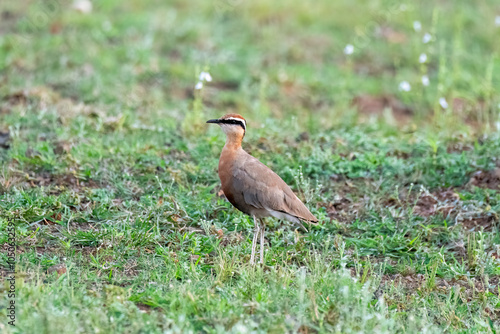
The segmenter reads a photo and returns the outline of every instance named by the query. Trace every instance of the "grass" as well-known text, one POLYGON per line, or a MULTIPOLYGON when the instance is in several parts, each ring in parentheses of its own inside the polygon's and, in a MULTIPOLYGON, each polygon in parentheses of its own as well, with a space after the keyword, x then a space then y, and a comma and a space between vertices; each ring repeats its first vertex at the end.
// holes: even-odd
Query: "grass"
MULTIPOLYGON (((497 333, 500 329, 500 191, 500 145, 499 120, 500 52, 494 20, 500 9, 495 1, 413 2, 308 2, 172 1, 167 5, 158 1, 101 1, 88 16, 72 9, 70 3, 25 1, 0 3, 0 243, 6 247, 8 219, 16 223, 16 327, 0 322, 2 333, 63 333, 264 332, 497 333), (204 121, 234 111, 245 116, 249 126, 243 147, 278 173, 295 190, 321 222, 306 233, 270 218, 266 236, 265 266, 249 266, 253 222, 221 197, 216 164, 225 139, 218 128, 205 126, 204 121), (209 70, 214 80, 194 91, 200 71, 209 70), (410 85, 410 92, 397 89, 404 80, 410 85), (346 44, 353 45, 353 54, 344 54, 346 44), (429 76, 429 87, 421 83, 423 74, 429 76), (421 41, 426 32, 432 36, 428 44, 421 41), (418 63, 421 53, 428 55, 425 63, 418 63), (421 29, 414 30, 414 21, 420 21, 421 29)), ((0 301, 3 316, 9 301, 6 283, 0 301)), ((0 256, 3 277, 8 266, 6 250, 0 256)))

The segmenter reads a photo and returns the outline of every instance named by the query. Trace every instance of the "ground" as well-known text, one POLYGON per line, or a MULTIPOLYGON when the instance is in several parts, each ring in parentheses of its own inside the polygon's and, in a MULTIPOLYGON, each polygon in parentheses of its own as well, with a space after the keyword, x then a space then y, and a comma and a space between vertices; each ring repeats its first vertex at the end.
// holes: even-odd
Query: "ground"
POLYGON ((1 1, 0 6, 0 232, 2 279, 8 272, 9 223, 15 225, 16 263, 15 297, 8 297, 9 286, 3 278, 0 313, 7 315, 8 302, 16 301, 15 327, 2 318, 1 333, 178 333, 182 332, 419 333, 498 333, 500 329, 500 112, 500 22, 498 1, 317 1, 176 1, 102 0, 85 14, 85 1, 1 1), (279 174, 321 221, 306 231, 269 218, 264 266, 249 266, 253 221, 225 201, 217 174, 218 157, 225 141, 221 130, 204 122, 232 111, 248 119, 244 148, 279 174), (202 71, 209 72, 213 80, 195 89, 202 71))

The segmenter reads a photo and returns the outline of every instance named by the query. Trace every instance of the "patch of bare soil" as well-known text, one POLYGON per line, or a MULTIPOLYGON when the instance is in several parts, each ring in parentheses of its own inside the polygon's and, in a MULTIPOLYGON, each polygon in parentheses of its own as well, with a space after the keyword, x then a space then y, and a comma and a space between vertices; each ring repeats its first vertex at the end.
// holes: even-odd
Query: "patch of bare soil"
POLYGON ((471 231, 484 229, 486 231, 492 231, 497 224, 498 218, 493 215, 489 215, 485 213, 482 213, 475 216, 462 217, 460 216, 457 217, 457 222, 461 223, 467 230, 471 231))
POLYGON ((451 143, 447 148, 447 153, 460 153, 465 151, 469 151, 473 150, 473 146, 471 144, 459 142, 454 142, 456 143, 451 143))
POLYGON ((393 284, 397 286, 403 287, 409 290, 414 291, 420 289, 426 281, 425 276, 421 274, 404 275, 398 274, 387 274, 382 276, 380 286, 388 285, 393 284))
POLYGON ((414 214, 424 217, 428 217, 440 214, 445 217, 449 217, 455 221, 455 223, 460 224, 469 231, 478 230, 482 228, 486 231, 491 231, 499 221, 498 215, 494 215, 493 213, 472 211, 465 208, 460 200, 459 195, 451 189, 442 189, 432 192, 423 194, 418 200, 414 208, 414 214))
POLYGON ((13 108, 17 106, 24 106, 28 103, 28 99, 29 95, 27 91, 19 91, 7 95, 3 97, 0 101, 0 114, 5 114, 9 113, 12 109, 13 108))
POLYGON ((397 31, 393 28, 389 26, 382 26, 377 29, 376 34, 378 37, 384 39, 390 43, 397 44, 401 44, 406 42, 407 41, 407 37, 404 33, 397 31))
POLYGON ((496 169, 488 171, 478 171, 473 174, 468 184, 474 186, 481 188, 486 188, 496 190, 500 190, 500 168, 496 168, 496 169))
POLYGON ((101 184, 91 179, 87 180, 83 180, 78 178, 73 174, 69 173, 59 174, 54 174, 47 172, 36 173, 32 172, 25 175, 24 183, 32 187, 49 186, 54 186, 66 188, 76 190, 80 190, 83 188, 99 188, 101 184))
POLYGON ((129 278, 135 277, 139 274, 139 270, 137 269, 138 265, 137 260, 135 259, 128 259, 123 268, 123 274, 127 276, 129 278))
POLYGON ((423 194, 418 200, 414 209, 414 213, 424 217, 428 217, 433 215, 440 214, 447 216, 458 209, 457 205, 459 200, 459 195, 449 188, 445 190, 440 190, 430 193, 423 194))
POLYGON ((87 232, 90 231, 97 230, 98 228, 93 224, 86 222, 76 222, 72 221, 69 225, 69 228, 72 230, 78 230, 87 232))
POLYGON ((98 252, 98 248, 89 246, 82 246, 84 247, 74 249, 76 252, 80 252, 82 255, 87 256, 91 254, 94 256, 96 256, 98 252))
POLYGON ((410 152, 406 152, 398 149, 394 149, 394 150, 387 152, 386 155, 388 157, 395 157, 399 159, 408 159, 412 156, 410 152))
POLYGON ((58 276, 60 276, 68 271, 65 264, 57 264, 48 268, 47 271, 48 274, 53 274, 51 273, 57 272, 58 276))
POLYGON ((68 120, 72 119, 80 115, 103 118, 105 121, 105 125, 108 120, 104 112, 92 106, 87 105, 77 100, 76 97, 67 98, 62 96, 54 87, 44 86, 39 86, 12 93, 4 97, 0 101, 0 113, 8 113, 16 106, 25 106, 28 104, 33 104, 45 109, 49 106, 54 107, 57 111, 59 117, 59 121, 64 125, 68 124, 68 120))
POLYGON ((318 330, 314 328, 310 327, 306 325, 301 325, 298 330, 298 333, 303 334, 307 334, 312 333, 310 334, 318 333, 318 330))
POLYGON ((336 220, 340 222, 346 223, 351 222, 356 219, 360 207, 360 203, 353 203, 349 198, 343 197, 335 201, 328 203, 324 202, 322 203, 318 203, 318 205, 325 208, 327 212, 327 216, 332 220, 336 220))
MULTIPOLYGON (((370 179, 366 178, 359 182, 352 182, 339 175, 334 174, 329 177, 335 184, 335 188, 334 190, 336 194, 335 198, 329 202, 321 202, 317 204, 327 210, 327 215, 331 220, 335 220, 342 223, 350 223, 361 216, 364 205, 364 199, 352 199, 353 194, 360 194, 360 189, 366 189, 366 187, 371 187, 370 179)), ((348 158, 355 159, 354 156, 348 158)))
POLYGON ((149 314, 153 309, 153 307, 149 306, 149 305, 141 303, 135 303, 136 307, 142 312, 147 313, 149 314))
POLYGON ((54 254, 56 251, 56 249, 48 247, 35 247, 35 252, 38 254, 54 254))
MULTIPOLYGON (((6 241, 5 243, 1 244, 0 245, 0 249, 3 251, 1 252, 7 253, 10 246, 6 241)), ((21 254, 25 252, 25 248, 22 246, 17 246, 16 244, 16 248, 15 250, 16 254, 21 254)))
POLYGON ((395 119, 398 124, 405 124, 411 121, 413 114, 413 110, 395 97, 394 95, 384 95, 377 96, 367 95, 360 95, 355 97, 352 102, 352 105, 358 109, 363 116, 368 116, 373 115, 380 116, 384 115, 385 110, 390 110, 394 119, 395 119))
POLYGON ((478 126, 478 124, 483 123, 483 120, 479 119, 479 115, 483 115, 488 107, 485 101, 479 100, 473 100, 460 97, 455 97, 452 101, 451 105, 454 113, 459 115, 463 119, 470 125, 474 126, 478 126))
POLYGON ((58 141, 54 143, 54 147, 53 150, 55 154, 60 155, 70 153, 71 149, 73 146, 73 144, 71 142, 67 141, 58 141))
POLYGON ((413 292, 425 288, 435 289, 443 291, 450 290, 453 286, 458 286, 465 292, 465 296, 470 300, 479 293, 490 291, 496 294, 500 281, 498 277, 494 276, 487 280, 484 278, 474 277, 468 280, 466 278, 460 279, 453 278, 451 279, 447 279, 436 277, 434 286, 428 286, 427 278, 421 274, 404 275, 398 274, 387 274, 382 276, 379 289, 383 290, 393 284, 408 290, 409 292, 413 292))
POLYGON ((233 232, 235 231, 224 234, 220 237, 218 238, 221 239, 220 245, 224 247, 230 245, 237 245, 242 243, 245 239, 241 232, 233 232))

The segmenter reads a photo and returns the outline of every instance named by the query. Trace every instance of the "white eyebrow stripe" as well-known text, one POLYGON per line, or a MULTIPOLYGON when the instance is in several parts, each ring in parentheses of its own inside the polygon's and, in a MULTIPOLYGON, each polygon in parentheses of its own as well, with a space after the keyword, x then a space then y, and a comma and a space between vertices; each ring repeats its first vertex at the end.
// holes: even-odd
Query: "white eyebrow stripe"
POLYGON ((241 121, 243 124, 246 130, 246 121, 244 119, 232 117, 230 117, 226 119, 228 120, 241 121))

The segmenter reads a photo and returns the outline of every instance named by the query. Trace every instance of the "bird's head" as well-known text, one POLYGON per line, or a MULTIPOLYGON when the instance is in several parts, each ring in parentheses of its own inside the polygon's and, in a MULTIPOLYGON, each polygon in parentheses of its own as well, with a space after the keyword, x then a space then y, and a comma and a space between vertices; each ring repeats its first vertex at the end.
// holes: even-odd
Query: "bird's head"
POLYGON ((232 114, 227 114, 218 119, 212 119, 207 121, 207 123, 211 123, 218 124, 227 136, 243 138, 246 130, 246 122, 244 118, 240 115, 231 113, 232 114))

